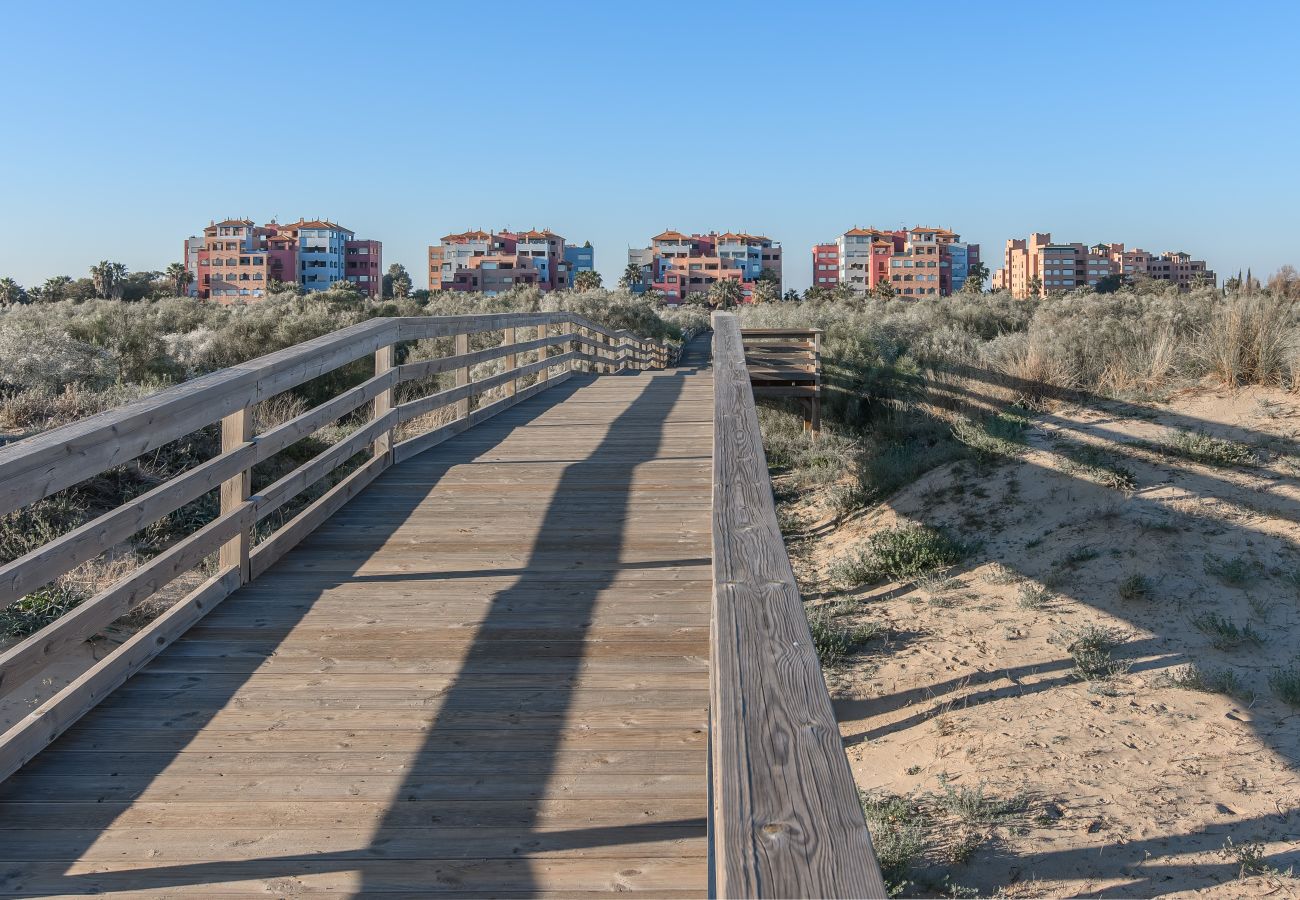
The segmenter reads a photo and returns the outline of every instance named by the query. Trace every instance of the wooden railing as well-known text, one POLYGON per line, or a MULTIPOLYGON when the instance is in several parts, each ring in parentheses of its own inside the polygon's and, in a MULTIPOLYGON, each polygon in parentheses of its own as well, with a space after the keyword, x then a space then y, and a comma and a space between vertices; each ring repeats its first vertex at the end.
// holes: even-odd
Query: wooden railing
POLYGON ((16 511, 219 421, 222 447, 217 455, 0 568, 0 610, 11 605, 209 492, 220 492, 219 515, 0 656, 0 696, 32 681, 60 652, 90 639, 181 575, 217 556, 214 574, 0 736, 0 781, 15 771, 236 588, 258 576, 389 466, 432 446, 569 377, 577 366, 601 373, 669 366, 673 348, 563 312, 377 319, 172 387, 142 400, 0 448, 0 516, 16 511), (374 375, 323 403, 259 434, 254 434, 255 405, 366 357, 374 357, 374 375), (348 417, 365 419, 350 434, 254 494, 251 489, 253 467, 321 429, 348 417), (364 460, 255 546, 254 526, 361 453, 364 460), (399 359, 416 341, 453 338, 453 356, 406 362, 399 359), (418 390, 422 379, 453 372, 455 385, 399 402, 399 394, 418 390), (409 430, 423 415, 454 409, 452 418, 397 441, 399 426, 409 430), (470 351, 470 335, 501 333, 500 345, 470 351), (502 370, 474 381, 471 367, 502 359, 502 370), (499 388, 498 398, 471 409, 474 398, 499 388))
POLYGON ((802 403, 805 411, 805 429, 819 432, 821 416, 821 371, 820 350, 823 331, 816 329, 742 329, 741 333, 754 396, 796 399, 802 403))
POLYGON ((714 314, 715 425, 713 483, 713 599, 711 633, 710 744, 711 880, 718 897, 885 897, 884 886, 778 523, 739 325, 733 314, 714 314))

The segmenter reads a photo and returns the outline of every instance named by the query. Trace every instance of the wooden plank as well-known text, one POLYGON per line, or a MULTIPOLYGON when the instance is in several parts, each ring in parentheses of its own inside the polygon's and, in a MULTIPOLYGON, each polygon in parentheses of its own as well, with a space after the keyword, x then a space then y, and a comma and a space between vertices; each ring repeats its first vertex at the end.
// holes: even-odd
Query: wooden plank
POLYGON ((711 657, 712 838, 715 888, 719 897, 882 897, 886 894, 811 637, 801 599, 776 518, 771 489, 738 323, 732 314, 714 314, 715 437, 713 507, 714 627, 711 657))
MULTIPOLYGON (((238 571, 241 584, 249 581, 249 554, 251 547, 251 522, 247 522, 234 536, 220 547, 217 563, 222 570, 234 568, 238 571)), ((253 436, 253 423, 250 407, 245 407, 229 414, 221 420, 222 453, 231 453, 248 444, 253 436)), ((220 513, 222 517, 230 516, 247 504, 251 486, 251 468, 245 468, 220 485, 220 513)))
MULTIPOLYGON (((268 802, 254 797, 238 804, 240 826, 258 830, 314 830, 336 828, 342 823, 354 828, 423 829, 435 822, 443 828, 556 826, 662 825, 700 820, 703 804, 700 797, 670 798, 573 799, 553 797, 532 801, 360 801, 268 802)), ((149 827, 162 830, 211 827, 214 822, 227 821, 231 813, 230 803, 209 801, 179 804, 152 802, 101 802, 73 800, 56 804, 41 802, 0 802, 0 833, 63 830, 74 828, 108 829, 149 827)))
POLYGON ((559 858, 704 857, 708 849, 702 820, 696 824, 648 824, 621 828, 614 841, 575 841, 573 827, 551 825, 536 830, 516 827, 396 829, 377 844, 371 831, 346 824, 334 829, 258 829, 228 826, 213 828, 167 829, 165 839, 157 828, 114 828, 98 840, 96 830, 74 829, 8 833, 0 848, 0 862, 19 863, 31 861, 102 862, 110 865, 119 860, 152 860, 155 866, 198 861, 222 862, 330 854, 333 859, 375 862, 390 860, 559 858))
MULTIPOLYGON (((395 381, 394 366, 394 345, 388 345, 377 349, 374 358, 375 375, 373 380, 392 379, 389 386, 374 397, 371 415, 371 421, 385 420, 394 407, 394 393, 392 385, 395 381)), ((376 436, 372 448, 372 456, 384 458, 386 464, 391 463, 391 455, 393 440, 392 431, 389 429, 376 436)))
MULTIPOLYGON (((390 860, 384 865, 351 865, 325 857, 304 857, 285 860, 270 870, 263 860, 234 861, 214 864, 204 869, 188 865, 183 876, 183 891, 198 895, 219 894, 284 896, 284 884, 291 884, 293 893, 328 892, 354 896, 363 891, 378 893, 409 892, 425 896, 480 894, 495 896, 510 890, 530 895, 551 890, 569 896, 582 891, 641 891, 657 897, 685 883, 702 883, 706 861, 699 858, 615 857, 603 859, 558 858, 533 861, 526 859, 390 860)), ((63 862, 35 862, 5 873, 0 891, 21 896, 75 893, 104 893, 124 890, 175 891, 177 876, 169 867, 150 862, 121 861, 72 870, 63 862)))

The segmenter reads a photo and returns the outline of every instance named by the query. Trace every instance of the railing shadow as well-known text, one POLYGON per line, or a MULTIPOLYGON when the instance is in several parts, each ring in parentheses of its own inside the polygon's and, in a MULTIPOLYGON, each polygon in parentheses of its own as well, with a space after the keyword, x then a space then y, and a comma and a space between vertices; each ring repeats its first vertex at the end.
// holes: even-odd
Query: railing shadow
MULTIPOLYGON (((237 706, 236 695, 254 674, 276 664, 282 643, 327 591, 351 581, 388 579, 363 575, 355 558, 341 554, 308 580, 293 561, 320 558, 332 535, 367 504, 364 494, 254 584, 231 596, 216 614, 163 654, 141 674, 171 672, 184 680, 178 689, 138 694, 139 676, 85 717, 75 728, 0 787, 0 817, 15 813, 34 827, 22 839, 36 854, 27 865, 0 871, 0 892, 31 896, 256 882, 292 893, 312 877, 344 872, 350 893, 393 891, 395 874, 406 891, 480 890, 525 895, 547 889, 528 854, 704 837, 704 792, 688 805, 700 815, 657 814, 642 824, 543 828, 546 800, 558 777, 556 761, 573 734, 586 728, 573 704, 587 660, 586 638, 598 600, 629 565, 622 558, 636 467, 657 457, 664 427, 648 429, 681 395, 686 374, 707 363, 707 342, 686 352, 678 373, 643 373, 644 389, 615 419, 589 456, 566 465, 550 494, 523 564, 512 567, 402 573, 398 588, 455 594, 459 579, 491 577, 514 580, 494 594, 429 721, 401 779, 375 822, 339 823, 372 830, 366 845, 320 852, 306 850, 229 861, 168 864, 167 829, 157 830, 158 864, 104 873, 66 870, 105 834, 223 711, 237 706), (75 773, 77 752, 137 754, 129 772, 90 796, 75 773), (450 750, 480 753, 485 763, 458 787, 433 787, 427 777, 450 750), (274 609, 256 640, 222 651, 221 622, 274 609), (485 815, 494 829, 489 843, 440 855, 437 837, 481 825, 485 815), (483 677, 507 673, 536 678, 538 685, 483 687, 483 677), (41 820, 53 808, 63 826, 56 849, 43 839, 41 820), (509 771, 492 763, 494 753, 503 761, 528 755, 526 771, 509 771), (566 578, 552 563, 566 557, 581 567, 582 577, 566 578), (540 640, 518 643, 521 629, 552 627, 540 640), (640 422, 635 443, 621 439, 620 422, 640 422), (567 623, 554 632, 555 599, 564 598, 567 623), (266 594, 281 594, 285 603, 273 607, 266 594), (134 714, 148 698, 153 712, 134 714), (492 788, 497 780, 511 785, 505 792, 492 788), (490 862, 466 856, 480 849, 490 862), (575 525, 582 527, 581 545, 574 542, 575 525), (429 829, 427 842, 411 829, 429 829), (43 783, 33 796, 33 778, 43 783)), ((456 438, 383 474, 366 493, 383 497, 384 527, 367 532, 364 545, 377 547, 399 530, 449 471, 490 453, 517 427, 562 404, 595 377, 577 375, 456 438)), ((296 806, 288 802, 245 827, 293 826, 296 806)), ((326 672, 345 670, 349 647, 331 645, 322 652, 326 672)), ((319 710, 320 716, 347 726, 347 711, 319 710)), ((18 836, 19 822, 0 823, 0 835, 18 836)), ((620 728, 638 727, 631 710, 620 719, 620 728)), ((198 820, 196 827, 226 825, 198 820)))
MULTIPOLYGON (((1288 529, 1269 528, 1259 514, 1288 522, 1300 521, 1300 478, 1256 470, 1204 466, 1134 439, 1135 431, 1155 435, 1162 429, 1202 432, 1273 453, 1300 455, 1300 444, 1291 437, 1156 405, 1049 386, 969 365, 946 365, 893 386, 918 401, 915 414, 930 417, 920 430, 949 428, 941 411, 1024 414, 1013 400, 1030 397, 1086 409, 1089 415, 1075 418, 1064 411, 1038 414, 1037 420, 1048 427, 1050 441, 1035 441, 1032 456, 1015 461, 1021 481, 1038 475, 1090 510, 1109 497, 1125 520, 1205 527, 1213 523, 1172 506, 1151 489, 1173 484, 1189 497, 1214 499, 1253 514, 1220 523, 1228 534, 1241 534, 1266 558, 1270 548, 1294 560, 1300 546, 1288 529), (1076 445, 1098 446, 1114 464, 1127 468, 1135 481, 1133 491, 1106 487, 1061 463, 1061 455, 1076 445), (1248 492, 1241 485, 1248 475, 1255 480, 1248 492)), ((1014 708, 997 708, 1019 697, 1079 684, 1068 659, 983 670, 955 677, 937 676, 879 695, 837 699, 837 714, 848 730, 844 742, 850 747, 912 731, 945 710, 993 704, 983 715, 1016 715, 1014 708)), ((1204 599, 1179 597, 1179 606, 1109 599, 1090 584, 1057 591, 1152 636, 1126 641, 1113 651, 1130 673, 1153 673, 1194 662, 1209 668, 1229 663, 1260 678, 1258 670, 1288 662, 1294 651, 1287 626, 1276 627, 1259 650, 1238 651, 1237 658, 1201 643, 1171 642, 1171 616, 1184 628, 1197 610, 1207 608, 1240 617, 1247 600, 1266 601, 1275 594, 1284 613, 1291 605, 1285 586, 1261 583, 1246 590, 1226 587, 1213 605, 1183 608, 1183 603, 1204 599)), ((1228 837, 1239 847, 1259 839, 1286 844, 1298 811, 1282 803, 1276 816, 1246 816, 1201 830, 1171 831, 1142 841, 1121 840, 1105 850, 1120 886, 1100 891, 1097 896, 1147 896, 1236 878, 1238 863, 1213 864, 1187 858, 1221 851, 1228 837)), ((1240 722, 1259 746, 1292 774, 1300 769, 1295 718, 1279 701, 1261 694, 1230 701, 1251 711, 1240 722)), ((992 857, 1026 877, 1060 880, 1075 879, 1088 856, 1101 852, 1096 845, 1014 858, 995 845, 992 857)), ((964 570, 995 560, 1030 581, 1046 580, 1056 564, 1034 541, 1022 548, 1003 543, 965 563, 964 570)), ((1284 870, 1300 862, 1293 848, 1264 858, 1263 864, 1284 870)), ((833 371, 827 390, 842 403, 855 386, 850 378, 836 383, 833 371)), ((930 524, 940 523, 916 512, 914 497, 900 514, 930 524)), ((1043 534, 1062 535, 1053 510, 1043 534)), ((1146 573, 1161 565, 1157 558, 1138 561, 1146 573)), ((1061 536, 1056 552, 1063 552, 1069 540, 1061 536)), ((870 597, 889 600, 888 591, 870 597)))

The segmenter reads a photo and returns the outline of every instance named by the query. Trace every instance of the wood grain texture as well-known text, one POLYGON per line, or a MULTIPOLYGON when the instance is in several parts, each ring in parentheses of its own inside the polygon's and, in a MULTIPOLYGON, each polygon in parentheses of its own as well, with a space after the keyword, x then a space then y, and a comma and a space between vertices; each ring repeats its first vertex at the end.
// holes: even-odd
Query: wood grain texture
MULTIPOLYGON (((196 616, 239 584, 234 569, 196 603, 187 601, 21 725, 20 740, 0 745, 0 773, 12 772, 57 735, 52 747, 0 785, 0 895, 142 892, 223 896, 320 890, 358 895, 582 896, 626 889, 654 896, 701 896, 707 888, 707 745, 711 388, 708 371, 623 372, 606 378, 571 373, 572 351, 537 360, 531 373, 551 375, 370 459, 250 553, 251 581, 223 601, 220 616, 199 626, 196 616)), ((380 349, 370 401, 385 395, 397 379, 380 349)), ((367 450, 398 413, 376 405, 380 431, 358 430, 354 450, 367 450)), ((275 499, 324 471, 324 462, 264 495, 275 499)), ((539 350, 565 343, 569 318, 527 326, 562 329, 539 350)), ((598 362, 612 368, 626 339, 615 334, 598 362)), ((417 327, 436 331, 466 324, 426 321, 417 327)))
POLYGON ((713 459, 713 565, 714 583, 711 673, 712 817, 716 891, 720 897, 885 897, 885 891, 778 522, 738 322, 732 314, 714 314, 715 441, 713 459))

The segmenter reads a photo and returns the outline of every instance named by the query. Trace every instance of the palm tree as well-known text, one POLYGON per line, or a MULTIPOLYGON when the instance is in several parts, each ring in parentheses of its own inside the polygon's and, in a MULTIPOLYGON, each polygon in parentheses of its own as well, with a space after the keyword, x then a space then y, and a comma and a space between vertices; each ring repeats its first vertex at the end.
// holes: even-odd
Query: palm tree
POLYGON ((41 289, 42 299, 48 302, 57 302, 63 300, 67 294, 68 288, 72 283, 71 277, 64 275, 58 275, 47 279, 41 289))
POLYGON ((979 293, 983 291, 983 287, 990 274, 988 267, 981 262, 977 262, 969 267, 968 273, 962 288, 963 292, 974 293, 979 293))
POLYGON ((26 296, 24 289, 13 279, 8 277, 0 278, 0 306, 7 306, 25 302, 26 296))
POLYGON ((795 289, 787 289, 782 299, 787 302, 799 302, 801 298, 799 292, 795 289))
POLYGON ((576 273, 573 283, 574 289, 581 291, 593 290, 601 288, 602 284, 602 280, 600 274, 592 270, 584 270, 576 273))
POLYGON ((710 287, 708 293, 710 303, 716 308, 723 309, 728 309, 738 305, 743 301, 743 289, 739 282, 730 278, 715 281, 710 287))
POLYGON ((619 280, 620 287, 629 289, 642 284, 644 276, 642 267, 635 263, 629 263, 626 267, 622 275, 619 280))
POLYGON ((182 262, 174 262, 166 268, 165 275, 170 281, 175 291, 175 296, 185 296, 187 287, 194 279, 193 273, 182 262))
POLYGON ((95 288, 97 296, 107 299, 117 299, 121 297, 123 286, 122 282, 127 274, 127 268, 122 264, 105 260, 90 268, 90 272, 95 288))

